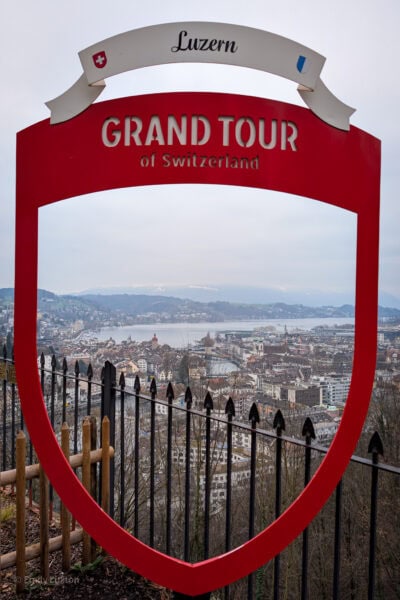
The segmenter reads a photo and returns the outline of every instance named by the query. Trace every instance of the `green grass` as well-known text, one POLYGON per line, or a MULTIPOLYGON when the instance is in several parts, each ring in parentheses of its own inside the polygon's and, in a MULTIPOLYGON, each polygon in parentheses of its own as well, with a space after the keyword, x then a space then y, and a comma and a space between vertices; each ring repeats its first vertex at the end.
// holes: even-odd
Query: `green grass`
POLYGON ((71 570, 79 573, 82 574, 93 571, 100 565, 104 558, 101 554, 92 562, 86 565, 82 565, 82 563, 77 563, 71 567, 71 570))
POLYGON ((10 505, 0 509, 0 523, 3 523, 15 518, 15 506, 11 505, 10 505))

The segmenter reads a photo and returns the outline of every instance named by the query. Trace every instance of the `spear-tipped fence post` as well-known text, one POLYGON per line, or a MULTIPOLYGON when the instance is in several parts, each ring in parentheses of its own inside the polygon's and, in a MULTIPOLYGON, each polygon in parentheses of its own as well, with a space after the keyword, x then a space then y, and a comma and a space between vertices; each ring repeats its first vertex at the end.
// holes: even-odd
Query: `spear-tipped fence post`
POLYGON ((157 387, 155 378, 152 378, 150 385, 151 402, 150 411, 150 497, 149 534, 149 542, 151 547, 154 547, 155 510, 155 421, 156 407, 155 403, 157 392, 157 387))
MULTIPOLYGON (((282 413, 279 409, 275 415, 273 423, 273 429, 275 429, 277 437, 276 442, 275 478, 275 516, 276 520, 280 516, 281 510, 281 500, 282 478, 282 432, 285 431, 285 421, 282 413)), ((278 600, 279 596, 280 578, 280 555, 278 554, 274 560, 274 600, 278 600)))
POLYGON ((7 361, 7 347, 4 343, 3 348, 4 374, 2 387, 3 399, 3 423, 2 432, 3 436, 2 443, 2 469, 4 472, 7 468, 7 463, 6 459, 7 455, 7 445, 6 441, 7 427, 7 361))
MULTIPOLYGON (((11 384, 11 467, 15 469, 15 453, 16 431, 16 382, 13 377, 11 384)), ((15 373, 14 350, 14 345, 12 348, 11 365, 15 373)), ((21 413, 22 416, 22 410, 21 413)))
POLYGON ((135 398, 135 419, 134 440, 135 438, 134 447, 134 491, 135 499, 134 522, 134 536, 138 538, 139 530, 139 485, 140 445, 140 394, 141 387, 140 383, 140 379, 138 375, 136 375, 134 384, 135 398))
MULTIPOLYGON (((91 465, 90 461, 91 441, 91 424, 88 415, 84 420, 82 426, 82 484, 90 494, 91 489, 91 465)), ((87 565, 90 563, 91 555, 91 540, 89 534, 85 531, 83 532, 82 555, 82 565, 87 565)))
POLYGON ((91 406, 92 386, 93 370, 92 365, 90 362, 87 369, 87 414, 90 415, 91 413, 91 406))
POLYGON ((79 424, 78 426, 79 414, 79 376, 80 372, 79 363, 76 359, 74 369, 74 454, 77 454, 78 450, 78 430, 79 424))
MULTIPOLYGON (((259 412, 256 404, 254 401, 251 407, 248 418, 251 424, 251 450, 250 473, 249 513, 249 540, 254 536, 255 514, 255 499, 256 477, 256 463, 257 441, 257 425, 260 421, 259 412)), ((252 572, 248 577, 248 599, 253 598, 253 581, 254 577, 252 572)))
MULTIPOLYGON (((103 365, 100 372, 101 390, 101 421, 105 415, 105 369, 104 365, 103 365)), ((101 432, 101 427, 100 430, 101 432)))
POLYGON ((49 482, 41 464, 39 467, 39 511, 40 533, 40 573, 42 578, 47 581, 49 577, 49 482))
POLYGON ((375 588, 376 539, 377 514, 378 490, 378 480, 379 468, 378 470, 379 455, 383 456, 384 453, 382 441, 378 432, 375 431, 371 438, 368 448, 368 453, 372 454, 371 492, 371 500, 370 504, 371 508, 370 517, 370 532, 369 555, 369 568, 368 591, 368 600, 373 600, 375 588))
POLYGON ((45 357, 43 352, 41 352, 40 359, 40 381, 41 385, 42 393, 44 393, 44 377, 45 361, 45 357))
POLYGON ((226 512, 225 535, 225 552, 228 552, 231 548, 231 516, 232 494, 232 429, 233 431, 232 422, 233 418, 235 415, 235 404, 230 396, 225 407, 225 413, 227 416, 227 473, 226 496, 226 512))
POLYGON ((47 394, 45 399, 45 357, 43 352, 41 352, 40 359, 40 383, 43 397, 45 400, 47 410, 49 413, 49 398, 47 394))
POLYGON ((210 517, 210 502, 211 480, 211 421, 210 416, 213 409, 213 401, 210 392, 207 392, 204 402, 204 407, 206 411, 206 436, 205 459, 205 498, 204 521, 204 559, 206 560, 209 556, 209 539, 210 517))
POLYGON ((167 430, 167 471, 166 476, 167 480, 166 482, 167 486, 166 519, 166 553, 171 554, 172 519, 171 511, 172 503, 172 405, 174 397, 174 391, 171 382, 169 382, 167 387, 166 396, 168 403, 167 430))
MULTIPOLYGON (((305 451, 305 467, 304 486, 306 486, 310 480, 311 466, 311 447, 312 439, 315 439, 316 437, 312 421, 308 416, 303 424, 302 435, 305 439, 306 446, 305 451)), ((307 600, 308 590, 308 527, 303 532, 302 557, 302 571, 301 594, 301 600, 307 600)))
MULTIPOLYGON (((230 396, 225 407, 225 413, 227 416, 227 470, 226 493, 225 525, 225 552, 228 552, 231 548, 231 531, 232 497, 232 420, 235 415, 235 409, 234 402, 230 396)), ((224 592, 225 600, 229 600, 230 596, 230 587, 226 585, 224 592)))
POLYGON ((62 422, 65 423, 66 421, 66 405, 67 399, 66 401, 67 394, 66 389, 67 391, 67 377, 68 367, 67 362, 65 357, 64 356, 62 367, 62 374, 63 372, 62 379, 62 422))
POLYGON ((186 415, 186 434, 185 457, 185 506, 184 529, 184 560, 188 562, 190 558, 190 481, 191 459, 191 419, 192 393, 190 387, 188 386, 185 393, 186 415))
MULTIPOLYGON (((61 514, 62 544, 62 567, 63 571, 69 571, 71 564, 70 527, 71 529, 71 516, 63 502, 60 510, 61 514)), ((69 437, 69 428, 66 422, 64 422, 61 429, 61 446, 65 457, 69 461, 70 452, 69 437)))
MULTIPOLYGON (((23 414, 22 409, 19 402, 20 423, 20 430, 23 431, 24 429, 24 418, 23 414)), ((14 345, 13 348, 13 353, 12 358, 14 366, 15 368, 14 350, 14 345)))
MULTIPOLYGON (((91 488, 90 493, 96 502, 98 498, 98 464, 94 462, 91 466, 91 488)), ((93 415, 89 416, 91 426, 90 430, 90 434, 91 441, 90 445, 92 451, 97 449, 98 434, 97 429, 97 418, 93 415)), ((97 553, 97 545, 95 540, 91 537, 91 555, 90 562, 93 562, 95 560, 97 553)))
MULTIPOLYGON (((51 377, 50 400, 50 420, 53 430, 55 426, 55 406, 56 384, 56 375, 57 361, 55 356, 53 353, 51 360, 51 377)), ((51 523, 53 516, 54 490, 51 484, 49 487, 49 519, 51 523)))
MULTIPOLYGON (((110 361, 106 361, 104 366, 103 377, 103 406, 102 417, 107 416, 109 420, 110 434, 110 445, 115 448, 115 414, 116 392, 116 368, 110 361)), ((114 501, 115 479, 115 471, 114 458, 112 458, 110 462, 110 484, 109 513, 112 518, 114 518, 114 501)))
POLYGON ((125 377, 123 372, 121 372, 119 380, 120 394, 120 498, 119 517, 120 525, 124 528, 125 520, 124 508, 125 506, 125 377))
MULTIPOLYGON (((106 413, 105 412, 106 409, 105 404, 106 393, 105 390, 105 367, 103 366, 100 373, 101 388, 100 421, 100 447, 104 446, 103 445, 103 426, 102 428, 103 419, 106 413)), ((102 482, 103 476, 103 467, 100 463, 99 478, 99 497, 98 501, 101 506, 102 504, 102 492, 103 486, 102 482)))
POLYGON ((340 594, 339 585, 340 575, 341 553, 342 518, 342 488, 343 482, 341 479, 336 487, 335 500, 335 528, 334 551, 333 583, 333 587, 332 600, 339 600, 340 594))
POLYGON ((55 356, 53 353, 51 360, 51 388, 50 396, 51 394, 50 411, 50 419, 53 430, 54 430, 55 418, 55 404, 56 382, 56 373, 57 361, 55 356))

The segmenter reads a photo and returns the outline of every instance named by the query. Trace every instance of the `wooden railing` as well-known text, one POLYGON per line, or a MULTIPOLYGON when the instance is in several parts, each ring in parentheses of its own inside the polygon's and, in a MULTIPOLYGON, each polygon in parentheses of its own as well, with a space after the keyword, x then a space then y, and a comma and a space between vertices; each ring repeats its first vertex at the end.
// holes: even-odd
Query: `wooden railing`
MULTIPOLYGON (((52 513, 49 503, 49 482, 40 464, 26 465, 27 446, 25 433, 21 430, 16 437, 16 469, 0 472, 0 487, 15 486, 16 508, 16 530, 15 551, 0 556, 0 570, 16 566, 16 593, 24 592, 25 585, 26 562, 40 556, 40 574, 44 581, 49 579, 49 554, 58 550, 62 550, 62 568, 65 573, 71 566, 71 546, 82 541, 82 565, 87 565, 95 559, 96 551, 96 544, 82 528, 77 527, 66 507, 61 504, 60 513, 61 535, 49 539, 49 517, 52 513), (40 542, 26 546, 26 507, 27 503, 26 482, 39 477, 39 498, 40 542)), ((102 462, 102 509, 108 512, 109 508, 110 486, 109 476, 110 470, 110 460, 114 455, 114 449, 110 445, 110 430, 108 417, 104 417, 102 423, 102 448, 92 450, 95 439, 96 424, 94 417, 87 417, 82 424, 82 452, 69 457, 70 437, 69 426, 65 422, 61 429, 61 444, 64 454, 73 469, 81 468, 82 484, 93 495, 96 488, 96 463, 102 462)))

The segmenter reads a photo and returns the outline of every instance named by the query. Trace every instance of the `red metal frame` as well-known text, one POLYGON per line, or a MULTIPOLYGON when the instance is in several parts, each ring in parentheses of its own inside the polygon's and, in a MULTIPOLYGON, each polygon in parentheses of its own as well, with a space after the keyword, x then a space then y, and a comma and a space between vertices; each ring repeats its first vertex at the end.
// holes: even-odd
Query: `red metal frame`
POLYGON ((352 455, 366 418, 374 377, 376 354, 380 167, 380 141, 355 127, 345 132, 333 128, 313 116, 309 110, 280 102, 251 97, 210 93, 168 93, 119 99, 96 104, 71 121, 52 127, 46 119, 18 133, 17 149, 16 271, 15 276, 15 359, 18 384, 25 419, 39 459, 60 497, 82 526, 112 555, 138 573, 176 591, 192 596, 225 586, 260 567, 285 548, 310 522, 328 499, 341 477, 352 455), (357 244, 355 346, 351 386, 339 429, 325 458, 305 489, 284 513, 266 529, 248 542, 228 553, 194 564, 175 559, 150 548, 132 536, 105 514, 84 489, 65 459, 52 430, 44 403, 38 374, 36 336, 37 294, 38 207, 68 198, 102 190, 133 186, 170 183, 221 184, 254 187, 281 191, 318 200, 357 213, 357 244), (187 114, 205 115, 213 127, 213 133, 208 144, 201 147, 161 146, 155 143, 148 147, 122 144, 108 149, 101 141, 101 124, 110 116, 140 115, 145 119, 155 114, 164 120, 169 115, 187 114), (263 149, 256 144, 250 148, 241 147, 233 140, 229 147, 222 146, 220 115, 230 115, 236 119, 251 115, 255 122, 264 117, 266 125, 273 119, 295 123, 298 129, 297 150, 263 149), (260 158, 257 169, 200 168, 191 166, 175 168, 162 166, 163 152, 182 154, 189 152, 212 156, 234 155, 260 158), (155 153, 155 166, 140 167, 140 158, 155 153))

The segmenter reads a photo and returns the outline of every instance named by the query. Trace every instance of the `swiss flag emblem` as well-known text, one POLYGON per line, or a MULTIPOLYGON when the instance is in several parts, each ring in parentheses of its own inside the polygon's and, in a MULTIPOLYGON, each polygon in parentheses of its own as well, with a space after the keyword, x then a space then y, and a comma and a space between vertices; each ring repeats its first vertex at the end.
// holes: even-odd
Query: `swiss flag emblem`
POLYGON ((101 51, 96 53, 92 56, 92 58, 95 66, 100 69, 105 67, 107 63, 107 57, 105 51, 101 51))

